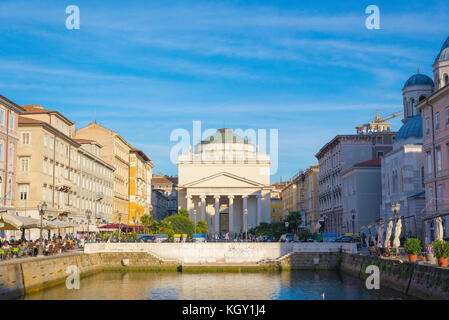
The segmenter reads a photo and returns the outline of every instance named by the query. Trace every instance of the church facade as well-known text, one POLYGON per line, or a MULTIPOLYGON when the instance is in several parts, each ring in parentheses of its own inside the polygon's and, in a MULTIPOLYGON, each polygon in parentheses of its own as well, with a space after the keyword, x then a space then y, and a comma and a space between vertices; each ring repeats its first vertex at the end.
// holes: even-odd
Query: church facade
POLYGON ((190 214, 190 218, 194 221, 205 220, 210 234, 223 233, 229 232, 232 237, 264 222, 270 222, 270 154, 259 153, 258 148, 245 139, 235 134, 231 130, 222 128, 190 149, 188 154, 182 154, 178 156, 178 208, 186 208, 190 214))

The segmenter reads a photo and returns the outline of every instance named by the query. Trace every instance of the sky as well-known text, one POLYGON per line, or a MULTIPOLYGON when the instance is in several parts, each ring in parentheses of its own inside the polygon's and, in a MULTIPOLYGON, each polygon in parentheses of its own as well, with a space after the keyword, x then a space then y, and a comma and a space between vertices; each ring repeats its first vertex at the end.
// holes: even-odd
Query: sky
MULTIPOLYGON (((155 165, 154 173, 177 174, 177 166, 170 161, 170 150, 178 142, 170 141, 171 131, 181 128, 192 132, 193 121, 201 121, 203 130, 226 127, 232 129, 278 129, 278 170, 271 176, 271 181, 286 180, 302 169, 318 163, 315 156, 322 146, 336 135, 355 133, 355 126, 371 121, 378 108, 383 116, 402 110, 402 88, 406 80, 419 69, 432 78, 432 64, 449 32, 449 1, 443 1, 251 1, 114 1, 39 1, 1 0, 0 7, 0 93, 18 104, 42 104, 47 109, 59 111, 75 122, 77 129, 96 119, 98 123, 119 133, 135 147, 141 149, 150 156, 155 165), (80 29, 66 29, 66 8, 74 4, 80 9, 80 29), (367 5, 378 5, 380 12, 380 29, 366 29, 367 5)), ((391 121, 394 131, 401 127, 400 117, 391 121)))

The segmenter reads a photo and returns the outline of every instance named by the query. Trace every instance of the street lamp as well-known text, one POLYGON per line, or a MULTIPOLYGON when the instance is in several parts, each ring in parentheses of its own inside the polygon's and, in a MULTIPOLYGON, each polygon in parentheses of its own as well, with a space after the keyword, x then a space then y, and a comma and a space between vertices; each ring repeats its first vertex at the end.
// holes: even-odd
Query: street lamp
POLYGON ((355 212, 357 212, 353 209, 351 210, 352 216, 352 232, 354 235, 355 231, 355 212))
POLYGON ((194 227, 194 233, 195 243, 196 241, 196 216, 197 210, 195 209, 193 210, 194 216, 194 224, 195 222, 194 227))
POLYGON ((42 237, 43 223, 43 217, 47 208, 47 205, 45 201, 42 201, 38 206, 38 210, 40 217, 40 241, 42 241, 42 237))
POLYGON ((119 241, 120 243, 121 233, 121 221, 122 213, 120 212, 118 213, 119 225, 119 241))
POLYGON ((396 202, 396 203, 391 204, 391 209, 394 217, 397 221, 397 217, 400 209, 400 203, 396 202))
POLYGON ((248 210, 246 207, 244 210, 246 224, 245 227, 245 233, 246 243, 248 240, 247 234, 248 230, 248 210))
POLYGON ((98 203, 104 198, 104 194, 102 192, 98 192, 96 195, 95 204, 95 217, 96 219, 100 218, 98 216, 98 203))
POLYGON ((90 237, 89 230, 90 220, 92 212, 91 210, 86 210, 87 222, 87 234, 88 238, 90 237))

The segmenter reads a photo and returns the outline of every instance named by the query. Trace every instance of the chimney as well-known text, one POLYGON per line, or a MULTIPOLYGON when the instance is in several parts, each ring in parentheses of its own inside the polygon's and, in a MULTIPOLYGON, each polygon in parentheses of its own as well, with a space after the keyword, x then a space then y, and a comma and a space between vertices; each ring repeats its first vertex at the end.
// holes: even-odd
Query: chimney
POLYGON ((24 106, 26 107, 30 107, 39 109, 43 109, 43 105, 39 104, 28 104, 24 106))

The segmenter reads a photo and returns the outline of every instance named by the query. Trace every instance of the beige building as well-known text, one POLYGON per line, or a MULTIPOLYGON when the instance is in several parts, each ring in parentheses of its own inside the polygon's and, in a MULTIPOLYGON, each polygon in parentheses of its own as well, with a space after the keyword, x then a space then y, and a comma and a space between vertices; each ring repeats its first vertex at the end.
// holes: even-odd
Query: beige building
POLYGON ((79 192, 75 199, 77 208, 81 211, 91 210, 98 222, 107 223, 113 221, 113 185, 114 167, 110 165, 101 159, 101 151, 102 145, 93 140, 79 139, 75 139, 81 146, 78 150, 78 172, 74 173, 79 192))
POLYGON ((96 123, 89 123, 88 126, 78 129, 75 134, 77 139, 93 139, 99 142, 103 147, 101 157, 104 161, 113 166, 115 170, 114 175, 113 190, 114 194, 113 203, 113 221, 118 224, 120 216, 120 223, 127 223, 131 222, 129 214, 130 204, 130 153, 135 148, 117 133, 96 123))
MULTIPOLYGON (((51 219, 69 220, 78 223, 87 223, 86 210, 90 209, 93 213, 95 208, 92 201, 88 202, 87 194, 96 188, 95 183, 107 193, 107 186, 111 184, 111 178, 107 181, 106 177, 99 183, 89 169, 85 169, 82 156, 91 159, 99 158, 88 151, 82 149, 81 144, 72 138, 74 130, 74 123, 58 112, 44 109, 41 105, 28 105, 23 107, 26 111, 19 119, 19 136, 21 137, 18 148, 18 165, 16 201, 17 212, 22 215, 39 218, 37 207, 44 200, 47 204, 47 211, 44 218, 51 219), (83 182, 83 176, 93 184, 90 186, 83 182), (85 201, 81 201, 84 197, 85 201)), ((111 167, 97 161, 97 168, 107 168, 111 171, 111 167)), ((39 230, 32 235, 37 238, 39 230)), ((92 200, 93 196, 88 197, 92 200)))
POLYGON ((178 158, 178 208, 187 208, 192 219, 199 220, 205 220, 208 224, 210 234, 217 233, 230 232, 231 236, 257 225, 261 222, 270 222, 270 155, 259 153, 256 147, 247 140, 235 134, 231 130, 223 128, 199 143, 187 154, 181 154, 178 158))

